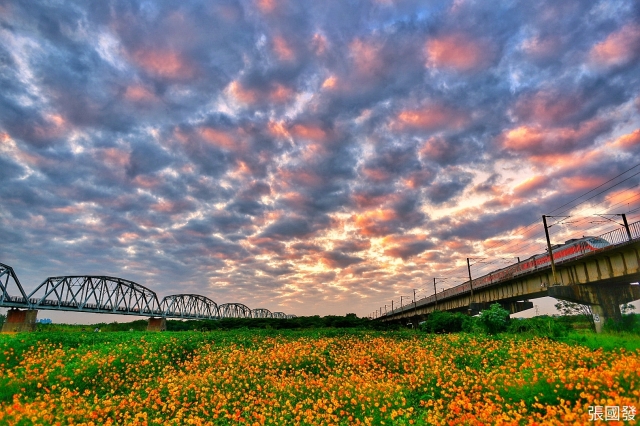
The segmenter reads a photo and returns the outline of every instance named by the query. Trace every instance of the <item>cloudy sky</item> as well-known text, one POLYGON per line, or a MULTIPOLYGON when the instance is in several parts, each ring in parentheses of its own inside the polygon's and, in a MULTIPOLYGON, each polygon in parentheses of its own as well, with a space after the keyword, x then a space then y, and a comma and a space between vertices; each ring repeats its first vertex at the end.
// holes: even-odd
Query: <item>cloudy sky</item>
POLYGON ((432 285, 433 277, 450 277, 439 285, 452 286, 467 257, 492 259, 527 257, 544 250, 541 215, 557 212, 581 218, 582 228, 568 220, 553 228, 557 240, 594 230, 594 213, 628 213, 630 222, 640 220, 636 168, 607 186, 607 182, 640 162, 640 5, 633 1, 556 1, 516 2, 364 0, 315 2, 278 0, 41 2, 0 0, 0 262, 13 266, 28 291, 51 275, 104 274, 130 279, 155 290, 160 297, 175 293, 202 293, 219 303, 232 302, 298 315, 355 313, 365 316, 392 299, 432 285), (595 191, 563 209, 562 205, 604 184, 595 191))

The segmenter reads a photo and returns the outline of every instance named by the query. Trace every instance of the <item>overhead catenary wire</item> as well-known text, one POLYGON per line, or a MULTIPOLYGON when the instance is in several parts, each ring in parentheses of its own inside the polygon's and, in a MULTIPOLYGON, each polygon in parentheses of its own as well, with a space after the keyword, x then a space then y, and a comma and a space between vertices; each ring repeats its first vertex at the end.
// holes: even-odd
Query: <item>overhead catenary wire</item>
MULTIPOLYGON (((631 202, 640 201, 640 194, 636 192, 613 204, 609 204, 605 210, 580 217, 580 213, 587 209, 593 210, 607 202, 606 198, 595 204, 589 205, 584 205, 597 197, 616 188, 640 174, 640 170, 598 192, 598 190, 617 180, 636 168, 640 167, 639 163, 590 190, 578 196, 549 212, 549 217, 553 214, 559 216, 567 213, 567 217, 553 224, 555 228, 552 233, 557 234, 566 233, 567 224, 577 228, 583 228, 582 231, 589 230, 589 219, 598 214, 616 214, 620 212, 608 213, 613 209, 625 204, 630 207, 631 202), (580 200, 589 194, 593 194, 586 199, 580 200), (579 203, 572 205, 580 199, 579 203), (570 217, 572 221, 567 222, 570 217)), ((517 233, 511 233, 510 237, 519 237, 526 238, 525 235, 535 230, 535 234, 529 237, 527 242, 523 244, 520 240, 511 240, 491 247, 492 252, 499 250, 503 252, 515 253, 514 248, 519 253, 523 253, 530 249, 537 248, 534 254, 546 251, 546 246, 542 243, 544 231, 535 229, 540 226, 540 221, 536 220, 528 224, 517 228, 517 233)), ((437 273, 450 282, 440 282, 441 287, 437 290, 440 292, 460 284, 469 278, 459 278, 460 275, 466 276, 466 265, 459 265, 437 273), (454 275, 458 276, 456 282, 451 279, 454 275)), ((473 264, 473 275, 477 278, 488 274, 495 270, 494 265, 501 259, 486 259, 473 264)), ((627 209, 627 214, 632 214, 640 211, 640 206, 632 209, 627 209)), ((637 184, 623 191, 631 191, 640 185, 637 184)), ((598 229, 603 227, 591 227, 591 229, 598 229)))
MULTIPOLYGON (((583 200, 579 203, 563 210, 561 209, 570 205, 621 177, 630 171, 640 166, 639 163, 605 182, 566 203, 550 212, 558 215, 570 212, 599 196, 618 187, 636 176, 640 175, 640 171, 628 176, 583 200)), ((510 241, 491 247, 494 252, 499 249, 512 251, 517 248, 519 252, 523 252, 527 249, 537 247, 541 248, 535 252, 546 251, 542 242, 543 233, 539 230, 538 236, 535 240, 531 240, 523 245, 520 241, 510 241)), ((555 229, 563 233, 563 228, 567 225, 582 225, 583 230, 587 230, 585 225, 587 221, 588 217, 576 217, 571 213, 572 221, 567 223, 568 217, 554 224, 555 225, 564 225, 555 229)), ((605 214, 613 208, 632 200, 640 200, 640 194, 634 193, 633 194, 616 203, 609 205, 605 211, 598 212, 601 214, 605 214)), ((476 264, 475 273, 479 276, 485 275, 490 272, 485 264, 481 268, 476 264)), ((535 226, 539 226, 539 222, 537 221, 520 228, 518 234, 521 235, 535 226)), ((605 199, 594 205, 588 206, 591 209, 603 204, 608 201, 605 199)), ((629 211, 629 213, 636 212, 640 209, 639 207, 629 211)), ((634 185, 633 187, 624 190, 629 191, 639 185, 634 185)), ((578 212, 585 211, 582 207, 578 212)), ((487 262, 483 262, 487 264, 494 264, 487 262)))

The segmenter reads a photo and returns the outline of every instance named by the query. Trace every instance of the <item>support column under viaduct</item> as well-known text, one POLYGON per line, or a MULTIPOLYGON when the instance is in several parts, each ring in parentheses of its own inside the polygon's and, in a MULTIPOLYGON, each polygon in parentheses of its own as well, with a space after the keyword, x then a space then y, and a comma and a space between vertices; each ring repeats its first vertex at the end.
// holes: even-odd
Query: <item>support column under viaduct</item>
POLYGON ((589 305, 594 315, 594 320, 596 328, 596 332, 600 333, 604 324, 608 318, 617 322, 621 320, 621 316, 620 305, 636 300, 640 299, 640 285, 620 284, 603 284, 580 284, 549 287, 548 292, 549 296, 570 302, 589 305))

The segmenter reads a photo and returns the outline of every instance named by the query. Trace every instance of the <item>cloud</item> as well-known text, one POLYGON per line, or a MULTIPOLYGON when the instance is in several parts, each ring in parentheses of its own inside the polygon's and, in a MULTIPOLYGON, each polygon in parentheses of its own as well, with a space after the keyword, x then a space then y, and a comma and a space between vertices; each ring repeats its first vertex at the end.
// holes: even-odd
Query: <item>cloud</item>
POLYGON ((334 251, 322 253, 322 254, 320 259, 322 263, 331 268, 338 268, 342 269, 355 264, 361 263, 364 259, 359 257, 354 256, 350 256, 340 252, 334 251))
POLYGON ((502 147, 507 150, 514 153, 524 153, 536 156, 574 151, 577 149, 583 148, 594 143, 594 138, 610 129, 609 124, 600 120, 594 120, 581 123, 577 129, 573 127, 564 127, 547 129, 540 126, 529 126, 525 125, 512 129, 506 130, 501 137, 502 141, 502 147))
POLYGON ((411 235, 412 234, 400 237, 387 237, 382 240, 385 247, 390 246, 392 247, 384 249, 384 254, 388 256, 400 258, 406 261, 406 260, 436 246, 432 241, 425 240, 425 236, 411 235))
POLYGON ((425 48, 427 59, 427 66, 447 68, 465 72, 487 67, 491 65, 496 55, 496 47, 488 40, 479 40, 462 33, 458 33, 431 38, 426 43, 425 48))
POLYGON ((599 42, 593 46, 589 54, 590 60, 597 66, 602 66, 607 67, 624 65, 630 61, 638 57, 638 53, 640 50, 640 25, 636 24, 628 24, 618 30, 613 32, 605 39, 599 42))
POLYGON ((327 224, 328 218, 314 222, 308 219, 293 217, 285 217, 267 226, 261 234, 262 237, 271 238, 276 238, 284 241, 306 237, 311 235, 320 229, 320 227, 327 224))
POLYGON ((129 156, 129 160, 125 167, 127 176, 133 178, 141 174, 146 174, 155 172, 162 169, 171 163, 171 157, 166 151, 154 144, 150 143, 135 143, 129 156))
MULTIPOLYGON (((639 121, 638 8, 630 2, 572 2, 423 4, 419 2, 351 2, 305 3, 277 0, 162 3, 133 1, 123 3, 13 2, 0 17, 0 227, 3 236, 3 261, 24 272, 24 283, 39 283, 44 276, 72 273, 105 273, 137 281, 164 294, 191 292, 210 296, 220 303, 235 301, 296 314, 367 313, 380 299, 389 300, 424 277, 450 274, 464 257, 516 255, 515 242, 531 241, 530 256, 541 241, 528 224, 640 162, 639 121)), ((634 221, 633 178, 590 201, 598 212, 618 213, 623 204, 634 221)), ((552 227, 558 241, 598 230, 552 227)))
POLYGON ((429 201, 435 204, 441 204, 450 201, 462 193, 462 191, 472 182, 472 176, 468 173, 452 173, 454 174, 440 176, 430 185, 425 190, 425 192, 429 201))

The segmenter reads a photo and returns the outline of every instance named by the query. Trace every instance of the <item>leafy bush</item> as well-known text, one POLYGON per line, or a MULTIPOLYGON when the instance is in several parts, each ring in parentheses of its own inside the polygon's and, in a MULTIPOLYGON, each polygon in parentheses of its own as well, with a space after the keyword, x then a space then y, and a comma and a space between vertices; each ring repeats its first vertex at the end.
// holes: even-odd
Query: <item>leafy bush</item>
POLYGON ((468 330, 472 319, 466 315, 459 313, 454 313, 443 311, 436 311, 429 315, 426 321, 422 323, 420 327, 422 331, 425 331, 431 333, 453 333, 468 330))
POLYGON ((631 313, 631 314, 622 315, 622 321, 616 322, 611 319, 607 320, 604 325, 604 330, 611 332, 627 332, 640 334, 640 315, 631 313))
POLYGON ((491 305, 490 309, 482 311, 478 319, 479 322, 484 329, 488 334, 495 334, 507 330, 510 313, 499 304, 496 303, 491 305))
POLYGON ((566 335, 568 331, 569 327, 552 317, 546 316, 542 316, 532 318, 520 319, 509 321, 508 330, 511 333, 519 334, 528 333, 536 336, 558 338, 566 335))

